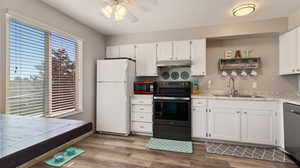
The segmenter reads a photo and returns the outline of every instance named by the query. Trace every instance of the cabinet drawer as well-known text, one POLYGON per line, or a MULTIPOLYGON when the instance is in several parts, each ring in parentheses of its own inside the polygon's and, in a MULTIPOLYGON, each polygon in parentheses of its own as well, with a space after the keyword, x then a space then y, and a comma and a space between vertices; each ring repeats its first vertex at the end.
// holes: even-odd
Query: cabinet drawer
POLYGON ((132 105, 132 112, 145 112, 143 113, 147 112, 145 113, 151 113, 152 115, 152 105, 132 105))
POLYGON ((136 98, 132 98, 131 100, 131 104, 152 104, 152 101, 154 100, 150 99, 144 99, 136 98))
POLYGON ((206 100, 200 99, 192 99, 192 106, 206 106, 207 102, 206 100))
POLYGON ((152 113, 147 113, 133 112, 132 115, 132 121, 135 121, 148 122, 152 123, 152 113))
POLYGON ((136 122, 132 122, 132 131, 139 132, 153 133, 152 132, 152 123, 136 122))

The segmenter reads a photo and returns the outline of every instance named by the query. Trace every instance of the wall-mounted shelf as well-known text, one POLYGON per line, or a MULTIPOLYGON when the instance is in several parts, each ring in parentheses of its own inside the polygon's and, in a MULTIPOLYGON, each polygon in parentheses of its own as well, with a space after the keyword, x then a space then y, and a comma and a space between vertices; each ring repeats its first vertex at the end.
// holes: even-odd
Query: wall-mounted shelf
POLYGON ((219 70, 247 70, 256 69, 260 68, 261 63, 261 59, 258 57, 255 57, 251 58, 238 58, 224 59, 220 59, 219 62, 219 70))

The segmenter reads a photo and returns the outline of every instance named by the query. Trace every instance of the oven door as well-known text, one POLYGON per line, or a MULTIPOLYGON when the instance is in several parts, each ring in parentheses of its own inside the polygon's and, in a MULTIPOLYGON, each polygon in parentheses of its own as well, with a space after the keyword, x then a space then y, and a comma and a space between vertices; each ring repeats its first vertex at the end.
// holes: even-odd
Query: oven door
POLYGON ((153 109, 154 115, 153 120, 154 124, 174 125, 179 126, 190 126, 191 118, 191 102, 190 98, 162 97, 154 97, 153 105, 153 109))

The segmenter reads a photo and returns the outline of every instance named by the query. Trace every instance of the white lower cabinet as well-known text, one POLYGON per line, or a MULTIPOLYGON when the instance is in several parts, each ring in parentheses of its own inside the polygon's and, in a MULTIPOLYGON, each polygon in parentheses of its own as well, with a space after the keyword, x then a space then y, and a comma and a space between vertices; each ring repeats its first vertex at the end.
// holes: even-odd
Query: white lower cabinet
POLYGON ((201 101, 197 101, 201 99, 193 99, 192 104, 192 137, 197 138, 206 138, 218 140, 231 141, 246 143, 262 144, 267 145, 278 145, 277 142, 278 136, 276 128, 278 108, 279 106, 279 102, 268 101, 234 100, 223 100, 207 99, 207 103, 204 103, 204 99, 201 101))
POLYGON ((193 107, 192 110, 192 137, 195 138, 204 138, 206 133, 206 111, 205 113, 206 108, 200 107, 193 107))
POLYGON ((251 109, 247 110, 245 109, 241 114, 241 120, 242 126, 241 124, 242 131, 241 140, 244 142, 250 143, 265 144, 274 144, 274 134, 273 136, 274 128, 274 115, 273 111, 269 110, 253 110, 251 109))
POLYGON ((207 107, 206 109, 207 104, 205 99, 193 99, 192 102, 192 137, 195 138, 205 138, 206 136, 207 130, 206 132, 207 124, 207 118, 206 113, 207 107))
POLYGON ((136 95, 131 98, 131 132, 134 134, 148 135, 152 135, 152 120, 153 112, 152 108, 153 96, 151 95, 136 95))
POLYGON ((232 141, 239 141, 240 139, 240 112, 237 110, 233 108, 228 108, 217 107, 209 109, 208 113, 209 123, 209 137, 214 139, 218 139, 232 141))

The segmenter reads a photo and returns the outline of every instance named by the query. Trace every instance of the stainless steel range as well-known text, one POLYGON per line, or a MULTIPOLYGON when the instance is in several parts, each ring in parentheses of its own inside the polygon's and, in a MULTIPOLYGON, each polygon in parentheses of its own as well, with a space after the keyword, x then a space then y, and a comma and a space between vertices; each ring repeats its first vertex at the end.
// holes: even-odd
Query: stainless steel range
POLYGON ((178 140, 191 140, 191 82, 156 82, 154 84, 153 113, 154 111, 153 122, 153 136, 157 138, 171 139, 178 140))

